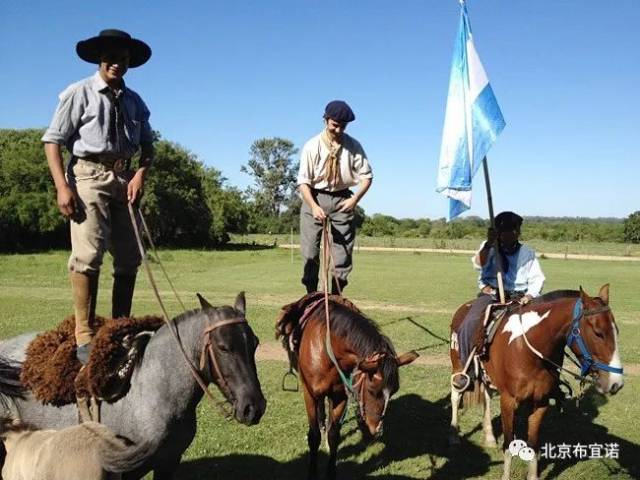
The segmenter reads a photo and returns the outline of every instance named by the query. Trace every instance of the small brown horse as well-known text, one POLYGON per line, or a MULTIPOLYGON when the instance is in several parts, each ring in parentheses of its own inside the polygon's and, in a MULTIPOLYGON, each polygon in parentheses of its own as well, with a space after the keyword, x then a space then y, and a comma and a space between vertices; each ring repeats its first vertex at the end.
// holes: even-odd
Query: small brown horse
MULTIPOLYGON (((502 319, 494 339, 482 361, 482 367, 488 376, 492 385, 499 391, 503 432, 504 466, 503 479, 510 479, 511 454, 508 448, 514 438, 514 424, 516 411, 522 406, 528 414, 527 444, 533 457, 528 466, 528 480, 538 479, 537 456, 539 445, 539 428, 549 405, 549 400, 559 389, 559 371, 552 363, 562 366, 565 346, 569 346, 581 363, 583 377, 588 375, 594 378, 598 392, 614 394, 622 388, 624 383, 617 341, 618 331, 609 303, 609 284, 602 286, 597 297, 590 297, 583 291, 555 291, 538 298, 523 307, 515 306, 508 310, 502 319), (541 358, 533 350, 538 351, 545 359, 541 358)), ((490 398, 485 382, 476 380, 475 392, 482 395, 484 406, 483 430, 486 444, 496 445, 491 423, 490 398)), ((462 369, 457 349, 455 332, 470 307, 470 301, 457 310, 452 320, 451 359, 454 373, 462 369)), ((452 412, 450 443, 458 443, 457 416, 461 394, 452 388, 451 398, 452 412)))
POLYGON ((296 302, 283 307, 276 325, 277 337, 283 336, 283 343, 300 375, 309 424, 308 443, 310 450, 308 478, 317 478, 317 456, 325 414, 325 399, 328 399, 329 411, 327 426, 327 437, 330 450, 330 456, 326 471, 327 478, 335 478, 337 451, 340 440, 341 421, 346 410, 349 395, 358 403, 357 417, 360 429, 366 438, 381 436, 384 416, 390 398, 399 388, 398 368, 410 363, 418 357, 417 353, 409 352, 397 357, 390 339, 380 333, 375 323, 366 317, 349 301, 339 296, 329 295, 330 344, 328 349, 326 339, 326 320, 325 299, 323 293, 312 293, 296 302), (330 357, 330 348, 339 366, 339 371, 330 357))

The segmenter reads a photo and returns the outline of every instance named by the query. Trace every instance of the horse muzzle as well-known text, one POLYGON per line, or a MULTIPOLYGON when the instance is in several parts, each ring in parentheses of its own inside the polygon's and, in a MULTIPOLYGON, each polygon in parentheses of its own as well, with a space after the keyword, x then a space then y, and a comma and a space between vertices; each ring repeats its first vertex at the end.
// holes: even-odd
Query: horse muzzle
POLYGON ((234 407, 234 416, 237 421, 248 426, 254 425, 258 424, 266 409, 266 399, 261 395, 257 398, 242 398, 235 402, 234 407))

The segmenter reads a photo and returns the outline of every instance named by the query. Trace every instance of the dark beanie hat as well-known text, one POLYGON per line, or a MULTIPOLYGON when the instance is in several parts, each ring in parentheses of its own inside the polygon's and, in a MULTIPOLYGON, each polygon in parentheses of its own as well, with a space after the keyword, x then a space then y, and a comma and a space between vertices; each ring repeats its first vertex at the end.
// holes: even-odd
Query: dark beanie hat
POLYGON ((324 117, 326 119, 331 119, 338 122, 343 123, 347 123, 351 122, 355 120, 355 116, 352 110, 346 102, 339 100, 335 100, 330 102, 329 102, 325 108, 324 117))
POLYGON ((509 211, 504 211, 506 212, 502 212, 495 217, 495 228, 499 231, 511 230, 515 229, 519 230, 523 222, 523 218, 513 212, 509 211))

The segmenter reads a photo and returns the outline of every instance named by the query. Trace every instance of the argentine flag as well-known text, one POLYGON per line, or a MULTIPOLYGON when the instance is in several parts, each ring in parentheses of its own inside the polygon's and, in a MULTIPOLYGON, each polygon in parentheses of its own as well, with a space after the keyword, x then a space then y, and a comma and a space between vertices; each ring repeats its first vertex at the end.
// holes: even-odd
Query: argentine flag
POLYGON ((452 219, 471 207, 472 180, 483 159, 504 127, 505 122, 474 45, 466 4, 461 0, 461 11, 458 35, 455 41, 439 164, 438 178, 436 191, 441 193, 450 199, 449 204, 448 221, 452 219))

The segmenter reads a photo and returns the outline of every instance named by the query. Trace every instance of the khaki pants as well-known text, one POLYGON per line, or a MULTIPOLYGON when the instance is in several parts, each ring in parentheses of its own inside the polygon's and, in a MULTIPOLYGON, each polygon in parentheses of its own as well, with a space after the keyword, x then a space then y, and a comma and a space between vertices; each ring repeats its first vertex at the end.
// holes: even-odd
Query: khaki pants
MULTIPOLYGON (((352 196, 352 191, 344 190, 340 192, 328 193, 320 191, 313 192, 317 202, 327 215, 330 223, 333 240, 332 256, 335 263, 335 273, 339 280, 346 281, 348 276, 352 269, 352 255, 355 239, 354 212, 338 212, 338 206, 341 201, 352 196)), ((319 258, 322 229, 322 222, 314 219, 310 208, 303 200, 300 216, 300 240, 301 252, 304 262, 302 283, 313 290, 317 288, 320 265, 319 258)))
POLYGON ((135 275, 141 259, 130 218, 127 203, 127 185, 131 175, 131 171, 117 173, 101 164, 78 159, 71 162, 67 171, 67 182, 76 194, 77 209, 71 220, 70 226, 72 250, 68 265, 71 271, 90 275, 99 273, 105 251, 109 251, 113 256, 114 275, 135 275))

